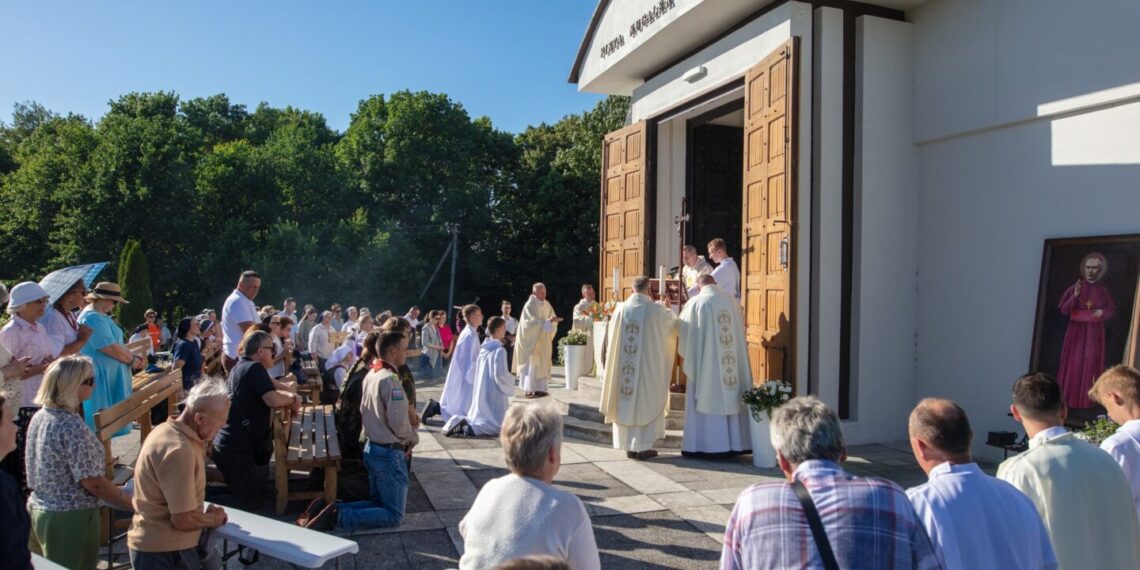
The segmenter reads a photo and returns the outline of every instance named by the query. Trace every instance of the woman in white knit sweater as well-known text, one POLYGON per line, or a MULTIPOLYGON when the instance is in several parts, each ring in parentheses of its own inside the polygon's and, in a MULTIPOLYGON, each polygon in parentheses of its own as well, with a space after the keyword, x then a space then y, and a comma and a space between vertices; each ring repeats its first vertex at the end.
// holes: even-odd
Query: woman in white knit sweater
POLYGON ((600 569, 600 562, 591 522, 583 504, 577 496, 557 489, 551 484, 561 465, 562 417, 550 407, 530 404, 515 404, 506 413, 500 436, 510 474, 490 481, 483 487, 469 511, 459 525, 459 530, 465 541, 463 555, 460 561, 460 570, 492 568, 501 563, 526 556, 549 555, 565 560, 575 570, 600 569))

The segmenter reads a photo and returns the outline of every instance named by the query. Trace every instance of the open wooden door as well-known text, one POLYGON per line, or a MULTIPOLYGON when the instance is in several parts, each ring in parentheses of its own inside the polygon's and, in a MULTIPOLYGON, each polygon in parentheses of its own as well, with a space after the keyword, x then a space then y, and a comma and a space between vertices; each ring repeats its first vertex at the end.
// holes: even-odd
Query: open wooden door
POLYGON ((613 279, 614 267, 619 269, 618 301, 626 298, 632 291, 633 279, 645 273, 645 255, 648 243, 646 173, 647 142, 645 122, 640 122, 605 135, 602 160, 603 167, 601 195, 601 247, 599 284, 600 300, 613 300, 613 279))
POLYGON ((769 379, 780 379, 795 384, 793 365, 794 344, 795 224, 795 139, 796 63, 795 42, 793 38, 748 71, 745 80, 745 110, 741 297, 744 304, 746 333, 754 385, 769 379))

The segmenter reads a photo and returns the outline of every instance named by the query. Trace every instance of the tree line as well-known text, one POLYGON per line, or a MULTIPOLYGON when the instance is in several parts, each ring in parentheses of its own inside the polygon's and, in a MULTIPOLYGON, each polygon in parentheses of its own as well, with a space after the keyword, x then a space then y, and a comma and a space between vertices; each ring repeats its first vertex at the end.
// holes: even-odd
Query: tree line
POLYGON ((403 91, 362 100, 343 134, 329 127, 322 114, 292 107, 276 108, 262 102, 252 112, 222 94, 185 100, 170 92, 130 93, 110 102, 108 111, 96 121, 75 114, 59 114, 36 103, 16 104, 10 123, 0 123, 0 264, 4 281, 37 280, 52 269, 83 262, 112 261, 103 278, 113 279, 127 243, 145 256, 154 307, 171 317, 220 306, 242 270, 254 268, 264 276, 258 302, 279 305, 286 295, 323 307, 335 302, 401 310, 412 304, 440 308, 447 302, 449 259, 421 299, 421 294, 457 229, 456 303, 479 301, 493 315, 502 297, 521 303, 533 281, 546 281, 559 311, 568 314, 580 283, 596 280, 600 159, 602 136, 624 124, 629 99, 610 97, 588 111, 532 127, 517 135, 495 129, 488 117, 473 118, 446 94, 403 91))

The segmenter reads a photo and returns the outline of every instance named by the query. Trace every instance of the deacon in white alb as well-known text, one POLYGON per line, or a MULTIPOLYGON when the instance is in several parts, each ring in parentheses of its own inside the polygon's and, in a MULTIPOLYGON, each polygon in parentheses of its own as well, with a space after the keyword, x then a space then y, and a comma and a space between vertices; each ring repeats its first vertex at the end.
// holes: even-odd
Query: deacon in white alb
POLYGON ((628 299, 620 304, 615 312, 608 341, 604 383, 600 410, 604 413, 606 423, 613 423, 614 449, 625 449, 629 458, 646 459, 658 455, 653 448, 655 441, 665 436, 665 414, 671 370, 675 355, 674 346, 679 320, 669 309, 652 301, 648 295, 650 283, 649 277, 641 276, 634 279, 634 290, 628 299))
POLYGON ((589 284, 582 284, 581 289, 582 298, 573 310, 573 329, 585 331, 587 338, 586 348, 583 352, 583 370, 590 374, 594 367, 594 349, 593 326, 594 322, 591 312, 600 309, 600 304, 596 301, 594 287, 589 284))
POLYGON ((513 370, 519 377, 522 387, 528 398, 547 396, 552 364, 552 345, 557 323, 564 320, 556 316, 552 306, 546 299, 547 290, 543 283, 535 283, 532 287, 532 294, 523 308, 515 344, 513 370))
POLYGON ((687 302, 680 317, 680 344, 684 372, 687 376, 685 418, 682 446, 682 454, 701 453, 723 454, 751 450, 747 408, 742 405, 741 398, 751 385, 752 379, 741 310, 738 302, 714 281, 712 275, 702 275, 697 280, 698 294, 687 302))
POLYGON ((445 422, 444 430, 447 430, 454 426, 453 417, 461 417, 466 414, 472 400, 476 362, 480 346, 477 328, 482 325, 483 318, 480 308, 476 305, 466 305, 461 309, 466 325, 460 334, 455 346, 440 402, 440 411, 445 422))
POLYGON ((1000 568, 1004 570, 1030 570, 1057 569, 1057 563, 1049 536, 1032 501, 1016 488, 983 472, 971 458, 970 447, 973 434, 965 411, 953 401, 929 398, 921 401, 910 414, 909 431, 911 447, 918 464, 930 479, 925 484, 909 489, 907 493, 930 538, 936 554, 944 570, 968 570, 982 568, 1000 568))
POLYGON ((708 249, 709 259, 713 261, 714 267, 711 274, 722 288, 739 301, 740 297, 740 270, 734 260, 728 256, 726 243, 722 238, 715 238, 708 243, 708 249))
POLYGON ((482 345, 477 360, 472 401, 468 411, 462 419, 455 415, 448 423, 456 423, 444 433, 450 437, 463 432, 467 435, 489 436, 498 435, 515 389, 515 377, 509 371, 507 364, 506 351, 501 342, 506 330, 504 319, 497 316, 489 319, 486 329, 487 338, 482 345))

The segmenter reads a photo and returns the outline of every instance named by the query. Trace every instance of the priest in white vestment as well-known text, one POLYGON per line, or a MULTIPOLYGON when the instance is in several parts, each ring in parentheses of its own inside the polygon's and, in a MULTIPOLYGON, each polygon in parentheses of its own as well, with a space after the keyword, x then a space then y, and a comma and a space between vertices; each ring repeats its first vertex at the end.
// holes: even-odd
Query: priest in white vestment
POLYGON ((447 424, 453 416, 465 416, 472 400, 476 362, 478 356, 480 345, 477 329, 482 324, 483 318, 481 311, 477 305, 465 305, 462 310, 466 325, 460 334, 455 346, 440 402, 440 411, 445 423, 445 430, 453 426, 447 424))
POLYGON ((1017 421, 1021 422, 1030 439, 1028 450, 1003 462, 996 475, 1016 487, 1033 502, 1048 531, 1061 569, 1140 568, 1140 523, 1131 501, 1131 491, 1122 471, 1110 455, 1066 430, 1063 424, 1067 413, 1059 384, 1051 377, 1040 372, 1022 377, 1014 386, 1011 411, 1017 421))
POLYGON ((973 434, 965 411, 953 401, 928 398, 921 401, 912 412, 909 419, 910 444, 917 463, 929 478, 928 482, 907 490, 907 495, 926 529, 943 570, 969 570, 985 568, 999 568, 1003 570, 1056 570, 1057 562, 1048 533, 1032 501, 1012 485, 987 474, 972 460, 970 450, 973 434))
POLYGON ((722 238, 716 238, 708 243, 708 253, 714 267, 711 273, 721 287, 739 301, 740 297, 740 282, 741 276, 739 268, 733 259, 728 256, 726 243, 722 238))
POLYGON ((699 256, 694 245, 685 245, 683 249, 682 258, 684 264, 682 270, 682 277, 684 286, 690 297, 696 296, 699 292, 697 281, 701 276, 710 274, 712 271, 712 266, 707 262, 703 256, 699 256))
POLYGON ((738 301, 717 284, 710 274, 698 278, 699 293, 686 303, 680 317, 681 322, 679 332, 683 370, 687 378, 685 416, 682 453, 724 454, 745 452, 751 449, 748 409, 741 402, 742 395, 752 386, 752 377, 741 310, 738 301))
POLYGON ((613 424, 614 449, 625 449, 629 458, 646 459, 658 455, 653 443, 665 435, 665 417, 671 370, 675 355, 674 346, 679 321, 672 311, 652 301, 649 295, 650 278, 642 276, 634 280, 634 291, 626 301, 620 303, 614 314, 607 346, 607 355, 600 411, 604 412, 604 422, 613 424))
POLYGON ((477 360, 472 401, 467 413, 463 417, 453 416, 447 424, 455 423, 444 433, 449 437, 463 433, 470 436, 493 436, 499 434, 511 397, 515 392, 515 377, 510 372, 507 365, 506 351, 501 341, 506 331, 504 319, 496 316, 489 319, 486 330, 487 338, 482 345, 477 360))
POLYGON ((589 284, 583 284, 581 288, 582 299, 573 307, 573 317, 572 328, 586 333, 587 338, 586 349, 583 353, 582 369, 588 375, 593 373, 594 363, 594 347, 595 339, 593 338, 594 322, 591 312, 600 310, 600 305, 596 300, 596 295, 593 286, 589 284))
POLYGON ((552 306, 546 299, 547 290, 543 283, 535 283, 532 287, 532 294, 523 308, 515 344, 513 370, 517 375, 528 398, 548 396, 548 384, 551 376, 552 358, 552 344, 556 331, 556 325, 563 320, 557 317, 552 306))

